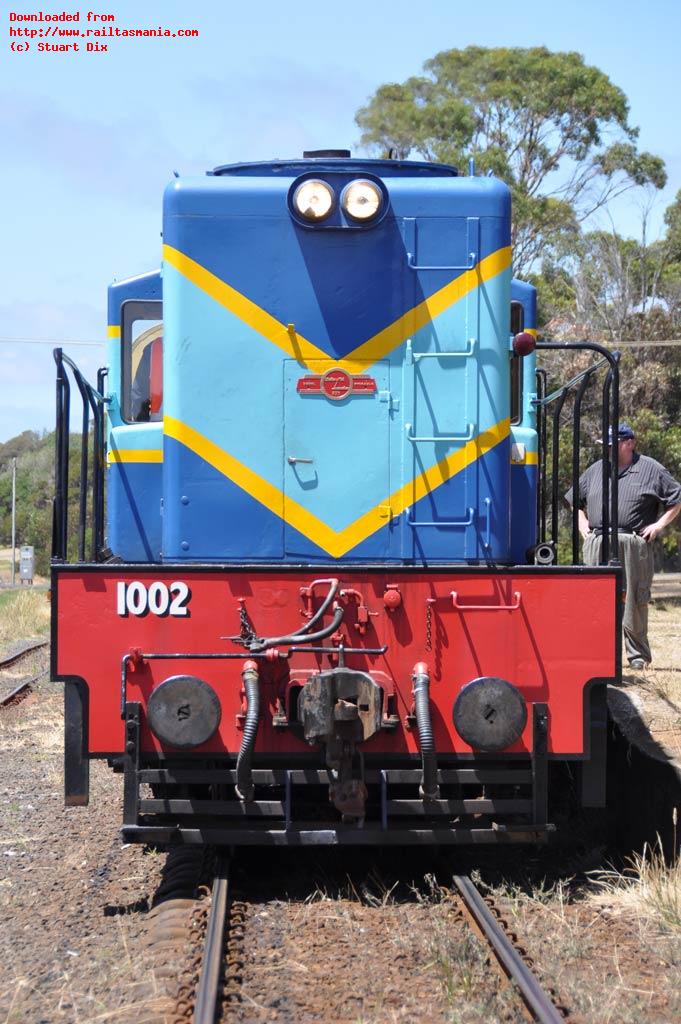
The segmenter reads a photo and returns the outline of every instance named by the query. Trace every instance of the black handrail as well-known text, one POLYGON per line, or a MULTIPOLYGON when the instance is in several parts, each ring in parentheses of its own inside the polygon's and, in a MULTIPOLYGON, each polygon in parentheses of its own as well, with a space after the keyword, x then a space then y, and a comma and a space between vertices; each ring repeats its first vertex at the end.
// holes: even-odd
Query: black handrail
POLYGON ((557 544, 559 496, 558 492, 559 440, 559 418, 568 393, 578 384, 573 413, 572 481, 572 555, 574 565, 579 561, 578 517, 579 513, 579 472, 581 407, 584 394, 595 372, 607 363, 609 367, 603 386, 602 413, 603 472, 602 542, 601 564, 618 564, 618 462, 608 454, 610 437, 616 437, 619 426, 619 352, 613 352, 594 342, 582 341, 578 342, 537 342, 536 350, 587 350, 597 354, 602 358, 547 396, 544 377, 543 388, 539 387, 535 404, 537 409, 540 450, 540 466, 537 500, 538 504, 539 540, 545 540, 546 526, 545 461, 543 474, 541 469, 546 449, 545 423, 547 406, 556 400, 553 415, 552 504, 551 536, 553 542, 557 544))
MULTIPOLYGON (((104 548, 104 490, 106 442, 105 433, 105 420, 102 407, 100 403, 100 414, 98 424, 98 434, 96 438, 96 449, 99 455, 97 469, 93 475, 93 487, 94 529, 93 534, 95 538, 96 550, 99 558, 104 548)), ((97 375, 97 388, 98 396, 103 404, 108 400, 103 397, 105 389, 105 382, 108 375, 108 368, 99 368, 97 375)))
POLYGON ((568 388, 564 387, 557 396, 557 401, 553 413, 552 436, 552 494, 551 517, 551 538, 553 543, 557 548, 558 538, 559 482, 559 447, 560 415, 568 393, 568 388))
MULTIPOLYGON (((580 468, 580 448, 579 443, 573 443, 572 460, 572 487, 573 495, 572 518, 572 554, 573 564, 579 564, 579 490, 580 468)), ((581 423, 581 408, 583 396, 590 382, 592 374, 585 374, 581 381, 575 398, 573 416, 573 435, 579 442, 581 423)))
POLYGON ((68 561, 68 501, 70 426, 70 398, 71 390, 67 368, 70 369, 79 391, 83 406, 81 444, 78 539, 78 559, 85 562, 85 545, 88 498, 89 428, 91 411, 94 422, 92 462, 92 528, 91 561, 100 561, 103 549, 104 531, 104 406, 107 400, 102 393, 106 370, 99 370, 96 389, 89 384, 73 361, 59 347, 52 351, 57 368, 56 389, 55 480, 55 496, 53 510, 52 558, 56 561, 68 561))
POLYGON ((543 402, 547 392, 547 370, 538 367, 535 372, 537 385, 537 404, 536 409, 537 423, 536 427, 539 441, 537 507, 537 540, 542 543, 546 541, 546 451, 547 447, 546 442, 547 437, 546 408, 543 402))

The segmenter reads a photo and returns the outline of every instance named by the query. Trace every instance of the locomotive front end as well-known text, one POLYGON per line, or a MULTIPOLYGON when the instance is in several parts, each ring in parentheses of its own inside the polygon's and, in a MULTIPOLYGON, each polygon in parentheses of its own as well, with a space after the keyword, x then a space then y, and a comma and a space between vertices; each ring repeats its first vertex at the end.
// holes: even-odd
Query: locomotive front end
POLYGON ((55 671, 67 687, 67 798, 86 800, 88 760, 107 756, 124 775, 124 836, 131 841, 171 843, 292 844, 483 843, 544 840, 551 830, 549 765, 572 760, 580 764, 584 806, 604 802, 605 685, 617 675, 618 569, 537 565, 537 433, 534 400, 533 291, 511 280, 510 192, 494 178, 460 177, 453 167, 413 162, 357 160, 332 152, 297 160, 221 167, 203 179, 177 179, 165 191, 162 272, 112 288, 109 390, 109 538, 115 560, 54 566, 55 671), (510 327, 513 302, 522 314, 514 352, 510 327))

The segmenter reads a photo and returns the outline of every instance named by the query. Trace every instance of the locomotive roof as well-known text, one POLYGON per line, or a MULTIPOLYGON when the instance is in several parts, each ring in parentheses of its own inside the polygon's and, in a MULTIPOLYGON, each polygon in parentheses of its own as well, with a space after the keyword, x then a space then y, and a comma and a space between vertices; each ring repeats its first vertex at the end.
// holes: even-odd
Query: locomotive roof
POLYGON ((457 168, 451 165, 421 161, 381 159, 320 157, 304 159, 300 158, 221 165, 206 173, 210 176, 239 176, 298 175, 312 169, 335 171, 372 172, 383 177, 415 176, 452 177, 460 176, 457 168))

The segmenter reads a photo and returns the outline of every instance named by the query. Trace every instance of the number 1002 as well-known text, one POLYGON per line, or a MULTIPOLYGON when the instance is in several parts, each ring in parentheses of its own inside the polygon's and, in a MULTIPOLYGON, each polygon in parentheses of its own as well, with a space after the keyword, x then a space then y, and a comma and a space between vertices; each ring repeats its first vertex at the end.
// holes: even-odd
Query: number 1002
POLYGON ((176 581, 169 585, 159 580, 147 585, 139 581, 130 582, 118 581, 117 586, 117 615, 122 616, 143 616, 149 613, 162 617, 167 615, 179 617, 189 616, 188 604, 191 597, 191 592, 186 582, 176 581))

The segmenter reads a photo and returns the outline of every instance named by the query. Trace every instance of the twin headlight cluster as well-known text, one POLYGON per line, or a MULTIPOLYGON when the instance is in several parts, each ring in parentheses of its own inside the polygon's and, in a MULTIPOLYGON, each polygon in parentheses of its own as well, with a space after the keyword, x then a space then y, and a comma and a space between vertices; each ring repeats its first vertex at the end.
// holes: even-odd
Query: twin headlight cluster
MULTIPOLYGON (((295 189, 292 199, 293 206, 298 215, 311 223, 322 221, 332 214, 338 201, 336 193, 328 183, 317 179, 306 179, 295 189)), ((343 213, 356 222, 367 222, 377 217, 382 210, 384 199, 382 192, 374 182, 364 179, 357 179, 348 183, 341 191, 339 202, 343 213)))

